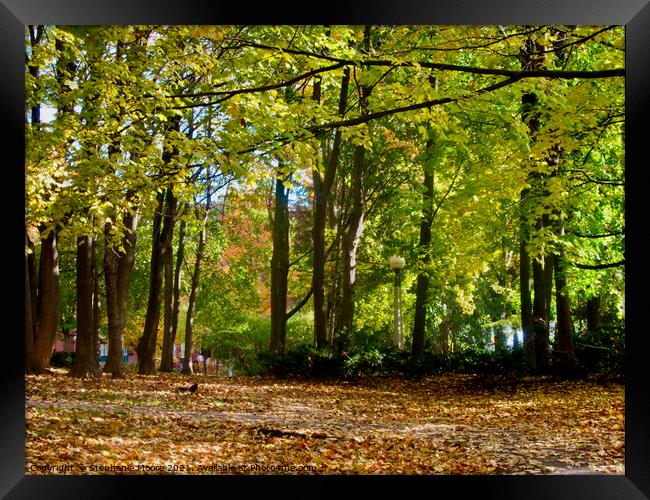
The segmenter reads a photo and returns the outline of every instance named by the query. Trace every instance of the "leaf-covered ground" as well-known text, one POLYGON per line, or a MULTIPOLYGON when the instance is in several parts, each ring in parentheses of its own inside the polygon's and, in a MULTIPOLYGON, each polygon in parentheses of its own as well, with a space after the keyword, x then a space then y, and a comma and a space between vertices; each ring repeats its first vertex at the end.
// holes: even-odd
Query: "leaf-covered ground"
POLYGON ((543 379, 485 380, 470 375, 444 375, 415 380, 377 378, 357 381, 285 381, 267 378, 184 377, 177 375, 140 376, 131 374, 124 380, 103 379, 95 381, 74 379, 59 371, 54 375, 28 376, 26 399, 26 474, 343 474, 368 473, 391 474, 624 474, 624 386, 618 385, 603 386, 583 381, 551 381, 543 379), (200 386, 195 393, 177 390, 196 381, 200 386))

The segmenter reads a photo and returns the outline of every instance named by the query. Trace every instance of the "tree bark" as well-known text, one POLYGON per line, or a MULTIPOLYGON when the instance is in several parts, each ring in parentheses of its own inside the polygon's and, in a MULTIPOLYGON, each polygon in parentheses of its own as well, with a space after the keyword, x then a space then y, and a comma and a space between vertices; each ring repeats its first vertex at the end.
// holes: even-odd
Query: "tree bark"
POLYGON ((524 355, 526 367, 532 370, 536 369, 535 344, 535 335, 533 315, 533 307, 531 287, 531 266, 530 257, 527 247, 529 233, 528 228, 528 222, 525 215, 520 219, 520 243, 519 247, 520 259, 520 301, 521 313, 522 339, 524 351, 524 355))
MULTIPOLYGON (((313 261, 312 281, 314 314, 314 344, 319 350, 327 346, 327 315, 325 295, 325 274, 326 252, 325 232, 328 197, 331 191, 338 165, 341 143, 341 130, 335 130, 333 144, 326 161, 324 177, 317 170, 313 170, 313 220, 312 227, 313 261)), ((346 105, 350 72, 347 67, 343 73, 339 102, 339 114, 343 115, 346 105)), ((320 101, 320 85, 315 83, 314 100, 320 101)))
POLYGON ((97 268, 97 260, 96 256, 97 242, 95 238, 93 238, 92 245, 92 260, 91 269, 93 289, 93 310, 92 339, 92 343, 94 351, 94 361, 98 377, 101 371, 101 368, 99 364, 99 357, 100 353, 99 349, 101 320, 101 308, 99 274, 97 268))
POLYGON ((39 267, 39 277, 38 312, 34 342, 34 357, 32 361, 32 373, 43 373, 50 365, 51 354, 57 331, 59 304, 59 274, 57 240, 57 229, 52 229, 41 243, 41 253, 39 267))
MULTIPOLYGON (((555 361, 560 371, 566 374, 570 374, 575 372, 577 368, 577 361, 575 353, 571 329, 571 316, 567 282, 566 275, 566 251, 562 248, 554 260, 555 272, 556 310, 555 353, 555 361)), ((560 234, 564 234, 563 229, 560 234)))
POLYGON ((329 229, 336 236, 329 252, 329 274, 330 278, 329 289, 327 293, 327 344, 332 346, 337 324, 340 324, 341 308, 341 299, 340 294, 342 277, 341 274, 342 232, 343 218, 340 203, 337 210, 338 201, 345 199, 345 182, 339 182, 338 187, 334 187, 333 192, 328 202, 328 218, 329 229))
POLYGON ((164 266, 165 260, 171 246, 171 239, 173 226, 172 221, 176 201, 171 187, 167 187, 164 197, 159 193, 158 208, 154 217, 154 222, 152 244, 151 270, 148 303, 143 334, 138 343, 136 349, 138 357, 138 374, 155 374, 155 356, 157 336, 160 316, 160 308, 161 304, 164 266))
MULTIPOLYGON (((531 260, 527 246, 529 242, 531 227, 528 210, 529 200, 528 201, 529 189, 524 189, 521 194, 520 235, 520 294, 521 316, 524 350, 524 363, 527 369, 536 370, 537 360, 536 347, 539 343, 536 334, 538 328, 537 317, 543 317, 543 313, 536 309, 531 296, 531 260)), ((534 92, 523 93, 521 100, 523 119, 529 130, 531 141, 535 141, 535 137, 539 129, 539 123, 538 97, 534 92)), ((541 61, 537 53, 539 48, 538 44, 530 38, 523 47, 521 56, 522 70, 538 70, 541 66, 541 61)), ((538 262, 538 268, 533 263, 533 279, 537 276, 542 276, 538 262)), ((537 307, 544 306, 542 295, 536 293, 537 307)), ((542 282, 536 282, 534 286, 536 290, 540 287, 544 290, 542 282)), ((532 173, 527 175, 532 181, 532 173)))
POLYGON ((203 211, 201 231, 199 235, 199 239, 190 293, 188 301, 188 308, 186 320, 185 343, 185 347, 182 374, 190 374, 194 373, 192 360, 193 338, 193 323, 196 300, 196 296, 198 292, 200 276, 200 267, 204 252, 207 229, 208 210, 203 211))
POLYGON ((352 334, 355 305, 356 263, 357 250, 364 229, 365 221, 364 162, 365 151, 363 146, 355 146, 353 156, 353 173, 351 189, 352 193, 352 209, 350 215, 349 224, 343 238, 342 281, 342 302, 341 313, 339 318, 340 322, 337 331, 339 335, 345 330, 346 336, 352 334))
POLYGON ((94 288, 92 268, 93 264, 93 240, 91 236, 82 236, 77 238, 76 279, 76 289, 77 329, 75 351, 75 359, 69 375, 81 378, 97 378, 99 374, 99 367, 95 358, 94 331, 94 288))
MULTIPOLYGON (((353 152, 353 170, 351 186, 352 204, 347 229, 343 238, 342 285, 342 298, 340 323, 337 329, 339 333, 346 332, 345 337, 341 339, 343 347, 347 338, 353 331, 353 327, 355 304, 356 266, 356 257, 359 244, 364 230, 366 213, 365 202, 365 149, 363 145, 355 145, 353 152)), ((370 85, 360 85, 358 89, 359 97, 359 111, 361 115, 367 114, 368 100, 371 90, 370 85)), ((361 52, 368 55, 370 49, 371 27, 366 25, 364 29, 363 39, 361 43, 361 52)))
POLYGON ((182 272, 182 268, 184 260, 184 249, 186 230, 186 221, 182 220, 179 226, 179 234, 178 247, 176 259, 176 264, 174 278, 174 291, 172 317, 172 355, 177 336, 180 305, 180 281, 182 272))
MULTIPOLYGON (((163 313, 163 337, 161 353, 160 372, 171 372, 173 365, 174 332, 173 321, 174 293, 174 272, 173 249, 172 242, 170 239, 169 251, 166 253, 164 263, 164 290, 163 313)), ((173 227, 176 216, 176 206, 170 215, 172 226, 170 230, 172 234, 170 238, 173 239, 173 227)))
POLYGON ((270 350, 272 354, 279 354, 285 351, 286 337, 286 325, 287 321, 286 310, 288 289, 289 255, 289 229, 288 190, 283 183, 285 179, 279 170, 276 175, 275 192, 275 202, 273 224, 273 251, 271 261, 271 317, 270 350))
POLYGON ((599 296, 595 296, 587 299, 587 329, 589 332, 593 332, 599 328, 601 324, 601 316, 600 312, 601 304, 601 300, 599 296))
MULTIPOLYGON (((36 266, 35 247, 29 238, 26 226, 25 231, 25 240, 26 248, 30 248, 31 252, 25 255, 25 352, 25 367, 26 373, 31 373, 36 363, 35 336, 36 334, 36 326, 38 318, 38 290, 36 284, 36 266)), ((29 25, 30 39, 32 50, 40 44, 44 31, 44 26, 40 25, 39 26, 29 25)), ((40 124, 41 119, 40 112, 40 105, 37 101, 31 108, 31 120, 30 124, 35 130, 40 124)), ((30 60, 27 65, 29 73, 33 78, 35 82, 38 82, 40 70, 37 65, 30 64, 30 60)))
POLYGON ((126 212, 123 221, 127 231, 121 241, 124 251, 122 251, 110 244, 110 225, 106 224, 105 233, 104 268, 106 291, 106 302, 108 325, 108 355, 103 372, 112 374, 112 378, 122 378, 124 374, 123 364, 124 332, 130 280, 135 258, 134 257, 137 235, 136 230, 139 217, 137 213, 126 212))
POLYGON ((412 337, 412 347, 411 352, 413 356, 421 356, 424 352, 427 299, 430 279, 426 269, 431 260, 430 247, 432 234, 431 229, 433 221, 434 170, 432 149, 434 145, 434 140, 429 138, 426 146, 425 161, 423 166, 424 174, 423 187, 424 185, 423 201, 418 248, 418 255, 420 271, 417 277, 413 332, 412 337))
POLYGON ((541 372, 546 372, 550 366, 549 337, 548 299, 546 282, 547 274, 546 270, 547 258, 540 260, 535 259, 533 262, 533 278, 534 298, 533 303, 534 341, 536 360, 536 369, 541 372))

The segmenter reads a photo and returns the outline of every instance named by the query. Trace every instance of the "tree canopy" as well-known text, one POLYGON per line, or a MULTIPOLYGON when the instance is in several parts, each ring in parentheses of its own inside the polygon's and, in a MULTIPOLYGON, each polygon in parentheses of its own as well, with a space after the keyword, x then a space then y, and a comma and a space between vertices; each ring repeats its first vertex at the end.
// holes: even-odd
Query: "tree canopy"
MULTIPOLYGON (((593 323, 615 325, 624 318, 624 30, 619 26, 29 26, 26 30, 26 259, 34 319, 26 334, 34 343, 44 334, 47 283, 37 283, 49 268, 57 278, 57 324, 68 309, 79 313, 69 272, 81 272, 67 254, 78 252, 80 238, 90 238, 104 255, 133 256, 124 315, 125 346, 154 357, 164 334, 150 313, 163 305, 167 327, 172 316, 172 269, 176 267, 177 323, 187 315, 187 336, 197 345, 250 365, 252 357, 271 348, 278 353, 305 343, 344 352, 356 346, 389 345, 393 326, 393 280, 387 259, 402 255, 407 265, 399 274, 406 346, 413 354, 454 352, 469 347, 503 346, 498 339, 510 330, 537 352, 537 368, 545 368, 545 352, 562 353, 584 332, 596 330, 593 323), (157 271, 168 288, 152 303, 157 271), (44 243, 59 251, 51 256, 44 243)), ((105 303, 96 303, 96 334, 105 339, 109 325, 105 303)), ((95 271, 96 296, 110 289, 95 271)))

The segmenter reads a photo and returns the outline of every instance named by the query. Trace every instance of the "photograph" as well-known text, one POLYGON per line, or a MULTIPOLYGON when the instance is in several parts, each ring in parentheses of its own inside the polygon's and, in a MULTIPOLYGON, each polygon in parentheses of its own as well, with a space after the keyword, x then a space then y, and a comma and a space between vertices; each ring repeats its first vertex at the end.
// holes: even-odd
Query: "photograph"
POLYGON ((102 23, 45 11, 12 28, 12 50, 21 57, 10 92, 23 101, 14 146, 23 163, 24 331, 16 350, 18 406, 7 415, 20 456, 7 459, 18 485, 3 487, 9 498, 62 498, 83 479, 89 492, 98 481, 141 476, 293 478, 297 476, 424 478, 424 485, 489 485, 484 498, 509 490, 514 498, 557 498, 557 492, 580 491, 575 498, 646 497, 648 483, 639 474, 648 459, 639 433, 647 432, 648 397, 641 394, 638 360, 649 343, 640 338, 638 229, 639 185, 639 124, 647 105, 639 91, 648 67, 638 64, 640 32, 613 18, 611 22, 525 22, 459 21, 342 23, 233 23, 227 15, 219 22, 136 15, 123 23, 104 13, 102 23))

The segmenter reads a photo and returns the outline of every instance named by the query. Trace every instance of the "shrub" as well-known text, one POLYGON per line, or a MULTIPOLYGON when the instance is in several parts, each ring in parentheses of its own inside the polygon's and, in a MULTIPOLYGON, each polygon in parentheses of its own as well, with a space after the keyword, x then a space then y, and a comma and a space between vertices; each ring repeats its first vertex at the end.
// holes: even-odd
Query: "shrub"
POLYGON ((294 348, 286 350, 283 354, 276 355, 266 352, 258 355, 258 363, 269 373, 278 376, 287 377, 285 376, 301 377, 301 376, 318 378, 323 377, 338 377, 343 375, 344 355, 326 350, 320 351, 308 344, 301 344, 294 348))
POLYGON ((346 377, 353 377, 357 375, 377 375, 383 373, 385 367, 384 362, 385 354, 375 347, 367 350, 363 350, 355 353, 350 356, 345 353, 343 365, 343 375, 346 377))
POLYGON ((54 367, 67 368, 72 367, 75 357, 75 353, 71 352, 64 352, 58 351, 53 353, 50 361, 50 365, 54 367))
POLYGON ((593 331, 588 331, 575 337, 575 350, 579 365, 582 370, 589 373, 599 373, 624 374, 625 370, 625 329, 623 324, 617 324, 601 327, 593 331))
POLYGON ((391 347, 373 347, 365 346, 341 352, 328 350, 318 350, 308 344, 302 344, 279 355, 273 355, 267 352, 258 355, 257 362, 263 372, 282 377, 306 377, 317 378, 328 377, 348 379, 363 376, 377 376, 396 375, 410 377, 417 377, 448 372, 483 374, 506 374, 521 371, 521 349, 496 351, 481 349, 469 349, 444 355, 425 352, 422 356, 414 357, 407 351, 399 351, 391 347))

